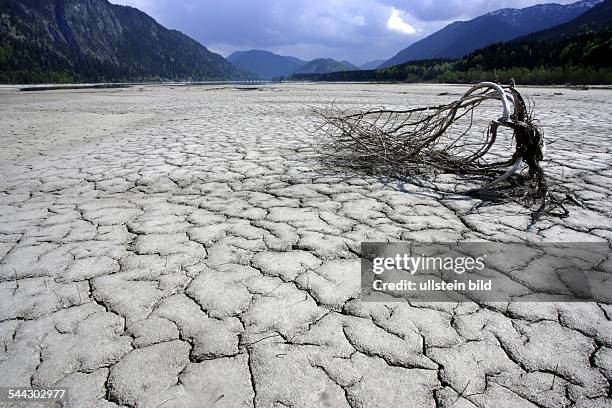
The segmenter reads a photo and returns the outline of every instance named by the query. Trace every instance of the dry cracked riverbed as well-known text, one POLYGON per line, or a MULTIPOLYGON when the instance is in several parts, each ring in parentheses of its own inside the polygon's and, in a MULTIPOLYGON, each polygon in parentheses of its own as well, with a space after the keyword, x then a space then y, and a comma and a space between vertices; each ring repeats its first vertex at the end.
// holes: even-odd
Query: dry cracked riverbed
POLYGON ((0 94, 0 386, 69 387, 72 407, 611 407, 612 306, 594 303, 520 303, 479 305, 472 303, 367 303, 359 301, 359 244, 363 241, 612 241, 611 90, 523 89, 534 98, 550 144, 547 171, 564 180, 585 207, 572 206, 569 219, 544 219, 527 231, 529 213, 515 204, 479 207, 472 200, 448 201, 410 185, 399 189, 375 179, 345 178, 320 173, 306 144, 309 107, 336 102, 354 107, 423 105, 453 100, 465 87, 398 85, 263 85, 260 90, 233 86, 151 87, 110 90, 79 90, 18 93, 6 88, 0 94))

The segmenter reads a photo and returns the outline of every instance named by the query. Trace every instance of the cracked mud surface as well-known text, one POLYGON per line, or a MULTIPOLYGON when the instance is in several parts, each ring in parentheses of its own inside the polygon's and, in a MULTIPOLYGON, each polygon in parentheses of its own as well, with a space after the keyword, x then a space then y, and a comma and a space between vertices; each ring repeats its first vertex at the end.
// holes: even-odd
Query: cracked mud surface
POLYGON ((69 387, 72 407, 610 407, 612 371, 612 306, 594 303, 520 303, 479 305, 472 303, 364 303, 359 301, 359 243, 365 241, 612 241, 612 182, 611 139, 607 119, 612 108, 610 91, 530 88, 522 91, 534 97, 549 143, 547 172, 564 180, 585 208, 573 206, 567 219, 544 219, 526 232, 530 212, 516 205, 475 207, 476 201, 447 201, 408 184, 401 190, 375 179, 322 175, 306 147, 309 106, 323 106, 334 100, 353 107, 437 104, 455 98, 465 87, 398 85, 320 85, 269 85, 256 89, 223 86, 39 92, 25 93, 2 90, 0 99, 0 386, 69 387))

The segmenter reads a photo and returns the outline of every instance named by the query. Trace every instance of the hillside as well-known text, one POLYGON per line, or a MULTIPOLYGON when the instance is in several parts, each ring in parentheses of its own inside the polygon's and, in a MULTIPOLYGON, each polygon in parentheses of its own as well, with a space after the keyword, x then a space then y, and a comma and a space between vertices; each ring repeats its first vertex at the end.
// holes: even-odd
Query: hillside
POLYGON ((409 46, 379 66, 379 68, 383 68, 404 63, 409 61, 440 58, 459 58, 473 51, 494 43, 508 41, 524 35, 561 24, 571 20, 593 7, 601 0, 583 0, 568 5, 552 4, 542 4, 519 9, 506 8, 491 12, 468 21, 454 22, 425 38, 409 46))
POLYGON ((360 69, 365 70, 369 70, 378 68, 381 64, 385 62, 385 60, 372 60, 374 61, 369 61, 365 63, 360 66, 360 69))
POLYGON ((540 67, 577 66, 600 68, 612 67, 612 0, 607 0, 573 20, 567 23, 520 38, 510 42, 495 44, 468 55, 456 63, 456 70, 463 71, 479 69, 483 70, 504 69, 518 67, 533 69, 540 67))
POLYGON ((352 70, 360 70, 360 67, 354 64, 347 60, 342 60, 341 63, 349 69, 352 70))
POLYGON ((545 30, 542 30, 520 38, 517 40, 524 40, 535 39, 540 40, 555 41, 562 37, 580 33, 611 30, 612 21, 612 0, 604 0, 604 1, 570 21, 545 30))
POLYGON ((166 29, 146 14, 134 8, 112 4, 105 0, 0 0, 0 82, 9 83, 135 81, 154 80, 210 80, 240 78, 245 76, 222 57, 180 32, 166 29))
POLYGON ((337 61, 333 59, 329 58, 319 58, 311 61, 294 72, 294 75, 298 74, 320 74, 333 72, 348 71, 359 69, 352 64, 348 65, 347 63, 337 61))
POLYGON ((278 55, 268 51, 260 50, 252 50, 248 51, 237 51, 230 55, 227 60, 240 69, 255 74, 261 79, 272 80, 270 79, 288 76, 306 64, 307 62, 294 57, 278 55))

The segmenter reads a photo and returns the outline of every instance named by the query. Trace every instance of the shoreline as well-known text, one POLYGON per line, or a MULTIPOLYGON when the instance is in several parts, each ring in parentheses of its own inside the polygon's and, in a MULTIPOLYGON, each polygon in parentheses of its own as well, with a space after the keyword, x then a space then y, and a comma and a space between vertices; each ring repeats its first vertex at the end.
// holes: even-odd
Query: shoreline
MULTIPOLYGON (((116 89, 138 87, 185 87, 231 85, 241 86, 258 85, 262 86, 275 85, 285 85, 289 84, 298 85, 378 85, 427 86, 438 87, 442 86, 455 87, 468 87, 472 84, 460 83, 411 82, 339 81, 263 81, 208 81, 186 82, 128 82, 106 83, 85 83, 63 84, 0 84, 0 93, 9 91, 28 92, 34 92, 72 90, 93 90, 116 89)), ((562 89, 579 90, 612 90, 612 85, 591 84, 583 85, 564 85, 560 84, 546 85, 521 85, 520 83, 516 85, 522 88, 562 89)))

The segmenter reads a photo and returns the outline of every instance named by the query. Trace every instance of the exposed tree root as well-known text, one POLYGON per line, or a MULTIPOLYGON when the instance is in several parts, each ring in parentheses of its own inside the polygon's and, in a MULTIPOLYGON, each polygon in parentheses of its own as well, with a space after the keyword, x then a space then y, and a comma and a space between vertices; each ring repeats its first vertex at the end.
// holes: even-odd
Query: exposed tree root
POLYGON ((536 222, 543 214, 562 217, 569 215, 561 200, 552 194, 540 163, 544 157, 545 145, 543 134, 538 122, 528 110, 523 97, 513 86, 501 86, 495 83, 483 82, 472 87, 457 101, 443 105, 402 110, 374 109, 358 112, 340 109, 334 106, 317 112, 315 133, 319 158, 330 167, 356 173, 387 177, 427 187, 442 193, 469 195, 487 201, 499 202, 509 200, 521 203, 532 210, 532 222, 536 222), (490 121, 482 133, 477 130, 476 109, 486 110, 485 102, 500 101, 503 109, 501 118, 490 121), (499 138, 500 127, 512 130, 512 138, 499 138), (454 175, 454 188, 448 189, 448 178, 443 175, 454 175), (515 149, 509 159, 503 159, 504 154, 512 149, 513 144, 515 149))

